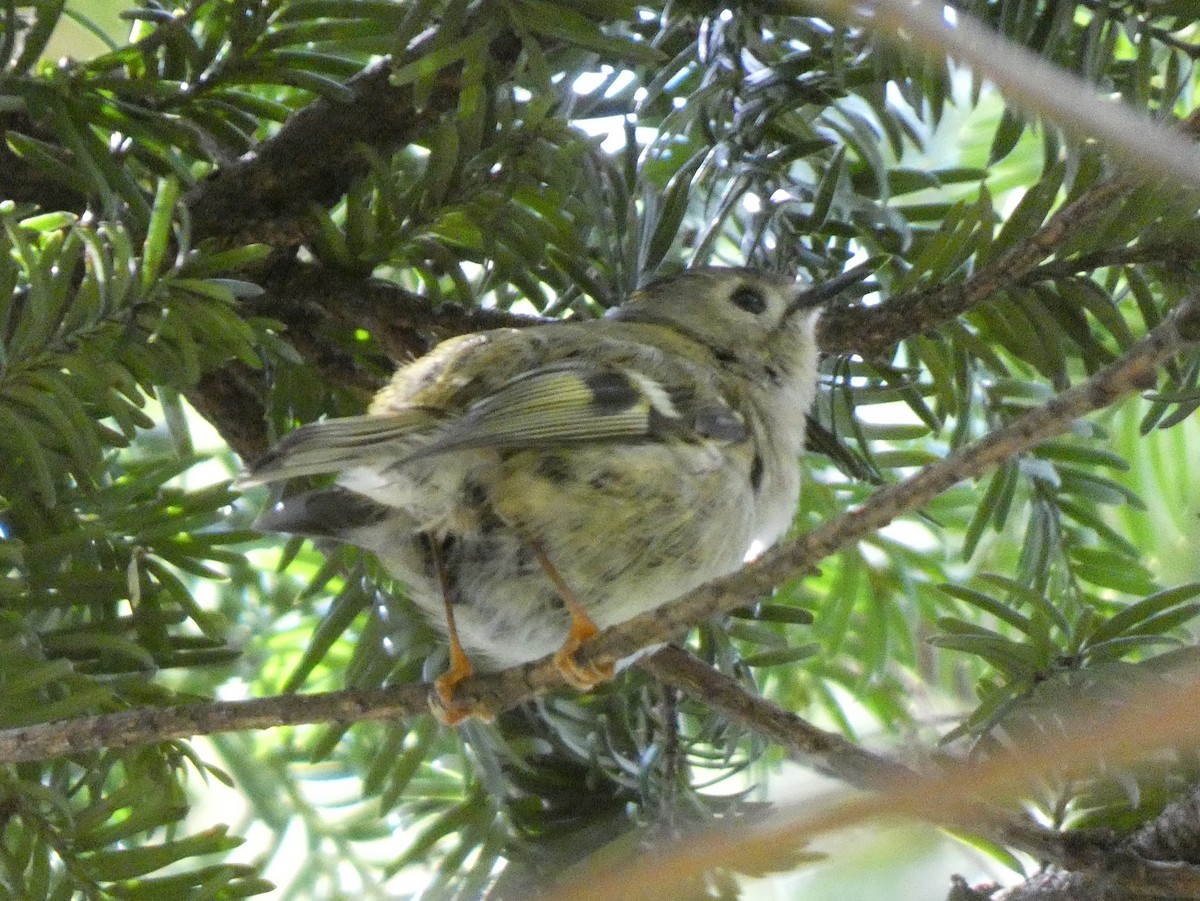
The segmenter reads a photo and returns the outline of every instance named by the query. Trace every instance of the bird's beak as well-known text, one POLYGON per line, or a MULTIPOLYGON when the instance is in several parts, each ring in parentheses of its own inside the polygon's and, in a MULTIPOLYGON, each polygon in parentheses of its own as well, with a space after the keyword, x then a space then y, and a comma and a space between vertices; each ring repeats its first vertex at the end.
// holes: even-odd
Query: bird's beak
POLYGON ((822 306, 852 287, 858 285, 877 269, 880 262, 879 258, 872 258, 852 268, 833 278, 806 288, 799 293, 789 306, 788 315, 822 306))

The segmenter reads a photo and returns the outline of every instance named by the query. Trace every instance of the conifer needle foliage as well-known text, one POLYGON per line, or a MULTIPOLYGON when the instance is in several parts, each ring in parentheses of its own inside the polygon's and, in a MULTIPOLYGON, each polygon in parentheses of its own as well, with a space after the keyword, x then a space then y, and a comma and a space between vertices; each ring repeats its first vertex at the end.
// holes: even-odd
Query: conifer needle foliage
MULTIPOLYGON (((826 522, 885 486, 1003 426, 1118 359, 1197 290, 1196 190, 1123 169, 1100 136, 1061 129, 1035 96, 1013 105, 985 79, 832 4, 502 0, 212 0, 125 8, 113 19, 83 0, 0 1, 0 729, 180 703, 417 682, 441 671, 440 645, 368 553, 259 536, 247 526, 268 497, 229 488, 237 463, 304 421, 359 412, 395 365, 453 334, 550 318, 596 316, 646 280, 694 264, 748 263, 821 281, 866 258, 877 264, 872 296, 829 310, 822 335, 826 356, 796 532, 826 522)), ((423 716, 381 723, 335 723, 96 750, 0 767, 0 895, 17 899, 524 898, 574 866, 593 866, 715 825, 731 830, 759 824, 784 751, 756 729, 633 668, 593 694, 554 693, 456 733, 423 716)), ((1193 472, 1200 358, 1192 354, 1148 376, 1144 394, 1072 425, 1064 436, 1021 453, 721 620, 697 624, 684 644, 742 688, 880 750, 904 746, 925 765, 952 758, 982 761, 1069 734, 1072 712, 1106 710, 1133 684, 1168 689, 1195 656, 1197 488, 1193 472)), ((1198 35, 1191 3, 970 1, 946 9, 1030 50, 1095 87, 1080 103, 1119 103, 1184 132, 1195 104, 1198 35)), ((1009 808, 1053 828, 1139 829, 1196 780, 1190 748, 1159 748, 1144 760, 1107 761, 1101 736, 1090 764, 1046 772, 1009 808)), ((741 898, 747 876, 803 869, 814 855, 792 846, 771 857, 718 866, 662 897, 741 898)), ((1020 869, 1027 846, 991 844, 994 860, 1020 869)))

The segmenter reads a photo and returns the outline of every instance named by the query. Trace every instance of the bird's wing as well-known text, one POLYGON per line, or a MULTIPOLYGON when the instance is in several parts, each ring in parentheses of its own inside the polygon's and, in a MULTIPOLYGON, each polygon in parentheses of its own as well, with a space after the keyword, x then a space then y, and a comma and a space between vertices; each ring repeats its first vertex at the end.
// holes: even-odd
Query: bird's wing
POLYGON ((746 437, 746 427, 741 417, 714 392, 703 388, 680 372, 674 378, 652 377, 631 367, 571 360, 535 369, 512 379, 470 407, 463 415, 449 423, 434 440, 407 457, 412 460, 462 449, 485 447, 523 448, 587 442, 656 440, 671 435, 689 440, 711 439, 735 442, 746 437))
POLYGON ((262 457, 247 467, 234 484, 241 488, 313 474, 342 471, 351 467, 383 463, 388 464, 405 458, 444 417, 437 411, 417 405, 386 413, 340 418, 306 425, 288 434, 262 457))
MULTIPOLYGON (((480 395, 487 380, 467 377, 460 385, 439 382, 447 361, 437 361, 430 375, 419 370, 420 361, 403 372, 407 380, 370 414, 306 425, 286 435, 277 445, 248 467, 235 483, 241 488, 302 476, 365 467, 390 467, 456 450, 487 447, 506 448, 542 447, 585 442, 677 440, 741 441, 748 435, 745 421, 703 376, 703 370, 687 362, 667 360, 657 351, 622 342, 592 348, 599 360, 562 359, 515 375, 490 392, 480 395), (643 355, 653 356, 655 376, 645 373, 643 355)), ((460 343, 443 356, 458 366, 458 373, 480 373, 509 357, 494 336, 485 341, 460 343)))

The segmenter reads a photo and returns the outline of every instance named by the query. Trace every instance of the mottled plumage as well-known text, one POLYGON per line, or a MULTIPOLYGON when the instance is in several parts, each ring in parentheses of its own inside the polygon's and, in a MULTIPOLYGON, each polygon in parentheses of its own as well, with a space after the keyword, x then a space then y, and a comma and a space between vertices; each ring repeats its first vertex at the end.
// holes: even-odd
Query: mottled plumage
MULTIPOLYGON (((516 664, 562 649, 564 665, 590 625, 568 611, 575 596, 593 625, 604 628, 650 609, 740 565, 752 544, 770 545, 787 529, 797 503, 804 420, 816 386, 815 304, 823 299, 787 278, 744 269, 707 268, 690 271, 635 293, 603 320, 484 332, 453 339, 399 370, 365 415, 308 425, 287 436, 242 477, 243 486, 336 471, 338 487, 289 499, 259 519, 260 529, 339 538, 373 550, 437 624, 444 621, 443 594, 450 603, 462 646, 471 658, 493 667, 516 664)), ((442 686, 446 702, 461 671, 442 686)))

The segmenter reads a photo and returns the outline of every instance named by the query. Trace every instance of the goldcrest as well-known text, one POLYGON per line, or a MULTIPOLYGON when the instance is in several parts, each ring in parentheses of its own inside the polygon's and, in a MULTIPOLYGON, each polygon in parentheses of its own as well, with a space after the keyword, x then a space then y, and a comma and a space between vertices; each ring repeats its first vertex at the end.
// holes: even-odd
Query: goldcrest
MULTIPOLYGON (((398 371, 364 415, 309 424, 291 433, 243 474, 241 486, 336 472, 337 486, 288 498, 258 519, 259 529, 333 538, 372 550, 451 641, 451 668, 437 683, 438 698, 451 722, 470 712, 455 707, 454 688, 478 664, 490 669, 512 666, 553 653, 567 680, 583 688, 611 675, 612 667, 579 667, 572 654, 592 633, 648 611, 740 566, 752 545, 769 546, 786 531, 794 515, 801 483, 797 463, 817 380, 816 324, 819 307, 835 291, 806 287, 786 277, 740 268, 692 268, 639 290, 600 320, 486 331, 448 340, 398 371)), ((862 277, 858 272, 834 280, 843 286, 862 277)))

